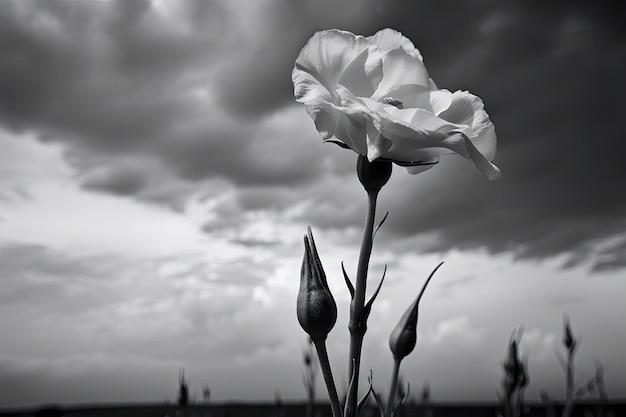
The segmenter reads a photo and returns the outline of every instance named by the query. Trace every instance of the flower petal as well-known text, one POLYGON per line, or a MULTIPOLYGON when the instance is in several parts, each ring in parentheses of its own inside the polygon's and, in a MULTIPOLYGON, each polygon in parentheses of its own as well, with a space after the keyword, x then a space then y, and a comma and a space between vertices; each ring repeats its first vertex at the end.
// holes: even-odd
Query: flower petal
POLYGON ((312 75, 316 80, 330 91, 334 91, 339 80, 345 69, 351 64, 353 60, 370 47, 368 40, 362 36, 358 36, 348 32, 334 29, 315 33, 301 50, 295 62, 295 68, 308 73, 312 75))
POLYGON ((382 157, 392 159, 394 158, 389 158, 389 150, 392 146, 393 142, 381 134, 377 128, 376 129, 373 123, 368 126, 368 132, 366 137, 367 145, 367 151, 366 155, 369 161, 372 162, 377 159, 382 157))
POLYGON ((440 114, 440 117, 457 124, 461 124, 471 126, 475 123, 476 116, 479 111, 483 110, 483 105, 482 100, 466 91, 456 91, 451 95, 452 103, 444 113, 440 114))
POLYGON ((400 117, 404 120, 408 119, 411 125, 427 131, 445 134, 458 127, 458 126, 441 118, 430 112, 420 108, 415 109, 408 109, 411 110, 400 117))
POLYGON ((447 90, 432 90, 420 85, 408 84, 398 86, 387 94, 403 103, 404 109, 411 108, 418 108, 427 110, 437 115, 447 109, 452 102, 452 93, 447 90))
POLYGON ((366 131, 361 127, 366 125, 365 116, 361 115, 348 115, 342 114, 339 119, 335 132, 335 137, 345 144, 351 149, 361 155, 367 155, 366 131))
POLYGON ((488 115, 484 110, 484 104, 480 98, 466 91, 455 91, 452 95, 452 101, 449 107, 438 115, 444 119, 459 125, 465 125, 465 128, 459 130, 469 137, 478 150, 490 161, 495 158, 497 147, 497 139, 494 126, 488 115))
POLYGON ((472 161, 479 170, 490 180, 495 180, 501 178, 501 173, 498 167, 491 163, 477 148, 469 137, 462 133, 458 133, 454 132, 445 141, 444 139, 445 146, 467 159, 472 161))
POLYGON ((500 178, 500 170, 485 157, 466 134, 458 131, 460 126, 440 118, 422 109, 400 109, 370 100, 363 100, 371 111, 372 127, 368 132, 368 159, 372 160, 376 157, 385 157, 399 162, 420 161, 434 161, 439 156, 453 152, 473 162, 478 169, 491 180, 500 178))
POLYGON ((385 129, 384 134, 389 128, 393 129, 388 133, 392 133, 394 129, 408 129, 415 132, 424 131, 429 131, 432 138, 443 139, 452 130, 461 128, 464 126, 455 124, 436 116, 431 112, 422 108, 410 108, 400 109, 392 105, 374 101, 370 99, 362 99, 362 101, 372 113, 382 117, 386 122, 381 124, 381 128, 385 129))
POLYGON ((399 32, 389 28, 387 28, 379 31, 375 34, 367 38, 367 40, 376 45, 386 52, 396 49, 401 49, 423 62, 423 58, 419 51, 408 38, 404 36, 399 32))
POLYGON ((342 142, 348 147, 361 155, 367 155, 366 128, 371 123, 369 119, 369 109, 343 85, 338 85, 336 93, 337 100, 341 105, 329 104, 333 112, 336 116, 336 122, 333 128, 333 136, 342 142))
POLYGON ((381 50, 374 46, 370 46, 353 59, 343 72, 338 80, 338 84, 342 85, 349 89, 355 96, 370 97, 376 89, 382 78, 382 58, 383 54, 381 50))
POLYGON ((383 75, 379 85, 375 92, 371 97, 375 100, 380 100, 385 97, 390 95, 399 85, 412 84, 429 88, 430 84, 428 73, 422 61, 401 49, 395 49, 387 53, 382 59, 383 67, 383 75))
POLYGON ((316 127, 323 139, 327 139, 333 136, 341 115, 332 105, 339 100, 334 92, 337 87, 337 83, 348 67, 348 72, 342 81, 349 83, 350 79, 355 81, 353 87, 362 89, 363 77, 370 82, 369 92, 373 91, 375 85, 381 77, 381 66, 380 55, 369 57, 367 52, 371 45, 365 38, 348 32, 336 30, 331 30, 316 33, 301 50, 297 58, 292 74, 296 101, 304 104, 309 115, 315 122, 316 127), (362 63, 362 74, 358 73, 362 63))
POLYGON ((413 162, 428 161, 437 156, 450 151, 441 145, 441 141, 447 137, 447 132, 458 127, 440 119, 422 109, 399 109, 395 107, 363 98, 364 103, 368 108, 370 116, 372 122, 367 134, 368 146, 368 159, 373 160, 378 157, 383 157, 402 162, 413 162), (419 120, 419 124, 414 123, 415 119, 419 120))
POLYGON ((335 100, 332 93, 325 87, 310 73, 294 68, 292 72, 292 78, 294 85, 294 94, 297 101, 304 104, 307 112, 314 121, 317 129, 323 139, 327 139, 333 136, 340 115, 338 111, 334 109, 333 104, 335 100))

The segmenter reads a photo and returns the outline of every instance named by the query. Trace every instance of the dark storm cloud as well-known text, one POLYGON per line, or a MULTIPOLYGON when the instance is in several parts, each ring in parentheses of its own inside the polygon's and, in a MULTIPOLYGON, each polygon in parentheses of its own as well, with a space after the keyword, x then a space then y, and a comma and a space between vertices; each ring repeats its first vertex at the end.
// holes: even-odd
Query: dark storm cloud
MULTIPOLYGON (((441 88, 469 90, 482 98, 498 132, 498 152, 495 162, 503 171, 501 181, 489 183, 452 157, 444 158, 441 165, 411 181, 403 179, 401 189, 388 190, 392 197, 382 200, 392 213, 386 226, 393 234, 409 238, 421 233, 437 235, 438 240, 426 249, 436 251, 446 250, 454 247, 468 249, 483 247, 494 253, 512 251, 518 256, 540 258, 569 252, 599 268, 623 266, 623 254, 617 245, 595 254, 594 243, 626 231, 626 194, 619 192, 626 170, 622 155, 626 152, 623 97, 626 65, 626 35, 615 13, 624 10, 611 2, 561 2, 547 6, 536 2, 395 2, 396 7, 379 20, 381 27, 389 26, 400 30, 420 48, 431 75, 441 88)), ((346 218, 350 225, 359 225, 361 218, 346 218)))
MULTIPOLYGON (((383 203, 393 213, 385 227, 394 234, 409 239, 420 233, 436 234, 438 239, 428 250, 486 247, 491 252, 513 251, 520 257, 546 257, 566 252, 578 255, 570 264, 585 260, 602 269, 623 265, 623 251, 618 244, 598 251, 594 243, 625 231, 626 194, 618 191, 626 170, 622 157, 626 149, 623 105, 626 38, 621 19, 625 7, 610 1, 587 2, 409 1, 305 1, 267 0, 264 4, 192 1, 178 2, 171 21, 164 21, 156 1, 68 2, 6 1, 0 3, 0 45, 4 53, 0 65, 0 124, 7 129, 36 132, 43 140, 61 141, 95 165, 79 164, 86 188, 143 198, 154 185, 155 165, 161 168, 164 184, 169 176, 192 185, 207 178, 221 177, 241 187, 237 198, 243 211, 248 206, 282 209, 294 199, 292 187, 306 187, 307 197, 324 199, 301 217, 320 227, 361 226, 361 203, 334 183, 327 187, 310 185, 327 179, 328 167, 318 163, 324 156, 342 151, 327 147, 321 150, 294 142, 301 125, 281 131, 280 122, 268 127, 267 120, 291 106, 293 95, 290 73, 299 50, 316 30, 336 27, 367 35, 387 26, 400 30, 420 48, 431 75, 441 88, 466 89, 482 97, 499 135, 499 149, 496 161, 504 176, 498 183, 488 183, 478 175, 457 174, 468 167, 453 163, 451 168, 440 166, 416 179, 413 186, 390 192, 394 197, 383 203), (115 158, 152 158, 159 163, 129 167, 115 158), (252 17, 243 12, 243 5, 255 13, 252 17)), ((168 189, 150 200, 165 202, 172 191, 168 189)), ((311 122, 311 143, 318 139, 311 122)))
POLYGON ((25 305, 30 305, 27 315, 39 315, 43 311, 71 314, 87 311, 107 303, 105 300, 109 290, 104 289, 93 280, 107 278, 108 270, 97 258, 83 257, 72 257, 37 245, 13 244, 0 247, 0 274, 2 278, 2 292, 0 296, 0 303, 6 308, 20 308, 25 305), (98 291, 93 290, 98 286, 98 291))
POLYGON ((121 169, 110 169, 93 172, 81 183, 85 188, 103 191, 116 195, 127 196, 137 195, 145 186, 147 181, 147 174, 143 171, 139 169, 134 169, 130 167, 125 167, 121 169))
MULTIPOLYGON (((77 163, 87 172, 85 187, 124 195, 139 194, 147 184, 139 167, 121 172, 102 173, 118 164, 110 157, 151 154, 169 164, 175 173, 193 182, 210 176, 223 176, 239 183, 298 182, 312 175, 316 168, 303 169, 299 159, 267 161, 253 146, 254 127, 228 117, 215 116, 216 108, 198 98, 217 88, 219 106, 223 107, 234 94, 231 90, 219 92, 221 85, 243 85, 247 99, 239 102, 243 106, 259 97, 264 112, 271 113, 276 107, 272 81, 260 82, 263 74, 250 71, 250 60, 258 60, 256 48, 248 54, 238 54, 238 24, 226 6, 219 2, 189 1, 175 3, 176 12, 162 15, 156 2, 143 1, 123 2, 1 2, 0 43, 4 53, 0 71, 0 124, 14 131, 33 131, 44 140, 62 142, 73 149, 75 156, 84 156, 94 163, 93 153, 110 156, 100 167, 77 163), (244 86, 247 79, 271 89, 263 94, 244 86), (223 69, 231 60, 234 67, 247 69, 232 78, 230 69, 223 69), (87 171, 99 169, 97 175, 87 171)), ((283 48, 275 48, 276 39, 267 39, 277 56, 284 53, 283 48)), ((267 62, 276 66, 291 58, 275 61, 268 56, 267 62)), ((282 84, 291 85, 289 76, 282 84)))
POLYGON ((203 131, 191 134, 175 142, 167 142, 161 149, 163 160, 183 178, 194 181, 210 177, 224 177, 239 185, 266 185, 270 184, 293 185, 305 182, 314 176, 321 169, 314 164, 307 163, 311 155, 304 152, 292 152, 302 146, 290 139, 278 136, 273 137, 272 133, 259 129, 255 130, 232 123, 226 126, 212 126, 203 131))
POLYGON ((202 38, 182 35, 159 27, 155 17, 149 14, 150 4, 144 1, 120 2, 2 2, 1 40, 4 57, 0 66, 0 119, 5 126, 18 130, 41 129, 45 135, 65 140, 79 140, 93 146, 112 150, 131 149, 152 138, 165 128, 185 110, 180 101, 180 75, 191 65, 200 63, 204 55, 202 38))
POLYGON ((148 155, 161 161, 162 169, 191 183, 214 177, 222 177, 240 185, 280 184, 290 186, 311 180, 319 174, 319 166, 305 162, 316 156, 306 151, 290 152, 299 146, 278 127, 264 129, 261 115, 268 118, 284 104, 294 102, 290 74, 294 58, 306 40, 322 22, 308 20, 319 7, 314 3, 295 6, 286 1, 267 1, 255 20, 238 17, 225 2, 188 1, 175 3, 175 12, 161 13, 157 2, 3 2, 0 27, 4 57, 0 66, 0 124, 15 131, 33 131, 44 140, 64 143, 73 154, 72 165, 80 171, 84 187, 115 194, 140 197, 152 196, 154 170, 139 161, 148 155), (124 160, 135 157, 139 163, 129 167, 124 160))
POLYGON ((376 29, 377 21, 383 14, 382 2, 375 0, 343 0, 339 2, 326 0, 322 1, 307 0, 294 2, 290 0, 265 1, 256 19, 263 22, 260 30, 252 34, 248 33, 248 39, 239 45, 235 54, 241 54, 240 59, 232 60, 231 64, 226 66, 220 76, 221 82, 218 86, 222 104, 238 115, 252 117, 264 114, 270 109, 276 108, 293 102, 293 86, 291 80, 291 73, 295 59, 307 40, 317 31, 336 27, 356 33, 369 34, 376 29))

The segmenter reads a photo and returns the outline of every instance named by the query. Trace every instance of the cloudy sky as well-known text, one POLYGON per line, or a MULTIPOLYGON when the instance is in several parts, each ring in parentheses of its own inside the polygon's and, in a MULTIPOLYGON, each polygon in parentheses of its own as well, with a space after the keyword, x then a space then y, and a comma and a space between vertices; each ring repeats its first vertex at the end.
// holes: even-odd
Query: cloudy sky
POLYGON ((467 161, 451 155, 431 170, 413 177, 398 167, 380 196, 379 212, 391 214, 378 235, 372 258, 371 279, 376 279, 388 263, 387 279, 370 318, 363 367, 372 370, 378 390, 386 391, 391 367, 387 336, 434 266, 445 260, 421 304, 418 346, 401 371, 416 392, 429 382, 434 400, 496 400, 507 342, 512 331, 524 325, 522 352, 529 360, 531 400, 544 388, 555 398, 563 397, 563 376, 555 351, 561 351, 562 318, 567 313, 582 344, 577 358, 577 384, 593 376, 594 358, 604 362, 609 397, 626 397, 624 299, 626 280, 625 106, 626 36, 623 26, 624 7, 608 1, 518 1, 312 0, 62 1, 0 0, 0 406, 121 401, 175 400, 179 369, 185 369, 192 394, 200 400, 202 383, 210 385, 213 400, 303 399, 302 354, 307 341, 294 316, 304 231, 311 224, 339 309, 339 320, 329 339, 329 351, 340 388, 346 381, 348 294, 341 276, 340 261, 354 274, 366 199, 354 173, 355 154, 331 144, 323 144, 303 106, 294 102, 291 72, 297 53, 316 30, 339 28, 368 36, 387 26, 403 32, 421 50, 431 76, 441 88, 468 90, 482 98, 497 130, 501 181, 489 182, 467 161))

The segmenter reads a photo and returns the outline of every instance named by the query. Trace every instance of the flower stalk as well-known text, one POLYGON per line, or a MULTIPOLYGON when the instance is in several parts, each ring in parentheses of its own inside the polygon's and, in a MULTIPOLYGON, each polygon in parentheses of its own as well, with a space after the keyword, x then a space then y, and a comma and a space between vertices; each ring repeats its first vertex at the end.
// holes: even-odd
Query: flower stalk
POLYGON ((504 417, 518 417, 523 414, 524 404, 524 392, 529 382, 527 370, 527 364, 519 355, 519 348, 524 329, 521 326, 518 330, 513 332, 510 339, 506 358, 502 365, 504 372, 504 376, 502 382, 502 396, 498 395, 502 404, 504 417))
POLYGON ((394 357, 394 363, 392 372, 392 376, 389 395, 387 403, 386 414, 385 412, 385 417, 390 417, 392 414, 394 406, 394 402, 399 376, 399 371, 402 358, 394 357))
POLYGON ((390 335, 389 345, 394 361, 394 366, 390 388, 389 399, 387 405, 386 417, 391 417, 394 409, 394 401, 398 380, 401 361, 407 356, 412 353, 416 345, 417 339, 417 328, 419 304, 424 293, 429 283, 438 269, 443 265, 442 261, 431 273, 423 285, 419 294, 402 316, 400 320, 390 335))
POLYGON ((359 155, 357 162, 357 171, 358 177, 366 192, 368 201, 366 216, 357 267, 356 278, 350 309, 349 327, 350 335, 349 362, 349 380, 354 382, 350 384, 346 400, 345 417, 356 417, 357 411, 359 373, 363 341, 367 328, 367 317, 370 313, 365 304, 368 271, 373 243, 377 199, 379 191, 387 182, 391 176, 392 168, 391 161, 379 161, 369 162, 366 157, 359 155))
POLYGON ((366 317, 364 317, 368 267, 373 245, 373 238, 374 224, 378 191, 367 191, 368 201, 368 206, 358 262, 356 278, 354 289, 354 296, 351 301, 349 325, 350 337, 349 360, 349 377, 355 382, 350 387, 346 401, 346 413, 345 417, 356 417, 359 373, 363 341, 366 330, 366 317))
POLYGON ((570 319, 564 316, 564 324, 563 326, 564 330, 563 344, 567 352, 567 359, 564 367, 566 383, 565 402, 562 412, 562 417, 570 417, 571 414, 574 407, 574 360, 576 351, 579 343, 573 335, 569 320, 570 319))
POLYGON ((320 365, 320 368, 328 391, 333 417, 342 417, 341 407, 330 364, 326 346, 326 338, 319 338, 315 339, 312 339, 316 350, 320 365))
POLYGON ((305 368, 303 376, 303 380, 307 395, 306 417, 314 417, 315 413, 315 402, 316 380, 318 368, 317 364, 313 359, 316 355, 313 353, 314 345, 312 340, 309 336, 307 349, 304 353, 304 364, 305 368))

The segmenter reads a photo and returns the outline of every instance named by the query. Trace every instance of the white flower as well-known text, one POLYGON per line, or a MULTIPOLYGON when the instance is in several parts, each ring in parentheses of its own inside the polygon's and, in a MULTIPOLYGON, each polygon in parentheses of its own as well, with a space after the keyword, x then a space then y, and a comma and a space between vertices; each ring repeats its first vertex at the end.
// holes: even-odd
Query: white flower
POLYGON ((482 100, 466 91, 452 92, 438 89, 425 68, 421 54, 407 38, 392 29, 384 29, 367 38, 344 31, 332 30, 317 32, 302 49, 296 60, 292 75, 296 100, 304 104, 322 138, 353 150, 373 161, 379 158, 390 160, 414 173, 424 171, 438 162, 441 154, 456 153, 471 161, 488 179, 498 179, 501 171, 490 162, 495 156, 497 139, 494 126, 485 111, 482 100))

